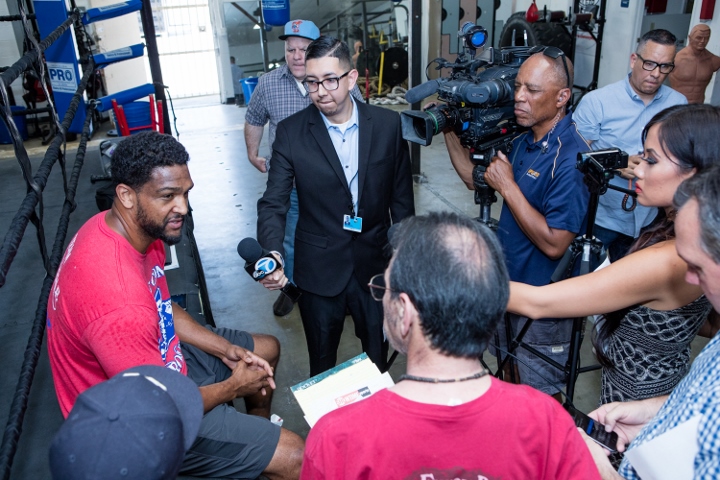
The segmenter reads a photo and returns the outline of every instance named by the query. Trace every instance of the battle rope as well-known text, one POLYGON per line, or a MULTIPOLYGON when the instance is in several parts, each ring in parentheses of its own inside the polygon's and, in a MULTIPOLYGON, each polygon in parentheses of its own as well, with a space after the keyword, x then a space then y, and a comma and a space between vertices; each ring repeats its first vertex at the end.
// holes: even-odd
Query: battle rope
POLYGON ((30 50, 15 63, 0 74, 0 97, 3 103, 0 107, 0 115, 5 122, 13 139, 14 150, 27 186, 27 193, 7 232, 0 250, 0 288, 4 285, 11 265, 16 255, 29 221, 35 225, 43 263, 47 273, 40 294, 33 323, 0 449, 0 479, 9 479, 13 460, 17 450, 33 380, 41 350, 45 327, 47 303, 53 281, 62 257, 69 224, 69 217, 76 207, 75 198, 80 172, 83 167, 92 118, 92 105, 87 106, 86 116, 72 171, 68 180, 65 163, 65 136, 80 105, 89 80, 95 69, 93 62, 89 60, 81 80, 62 121, 59 121, 45 81, 43 52, 65 32, 79 17, 78 10, 73 11, 66 21, 41 42, 35 40, 28 19, 20 0, 20 16, 27 38, 34 48, 30 50), (28 154, 12 117, 7 89, 13 81, 38 62, 40 70, 40 81, 48 99, 50 109, 56 128, 55 134, 34 176, 28 154), (47 253, 43 223, 43 200, 42 195, 52 169, 57 161, 62 172, 63 186, 65 196, 51 253, 47 253))

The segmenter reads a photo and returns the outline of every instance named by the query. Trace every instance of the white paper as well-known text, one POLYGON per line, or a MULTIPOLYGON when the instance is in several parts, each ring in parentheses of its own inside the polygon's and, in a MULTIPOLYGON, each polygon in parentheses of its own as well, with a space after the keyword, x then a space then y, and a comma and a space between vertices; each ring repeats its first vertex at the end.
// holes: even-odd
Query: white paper
POLYGON ((311 427, 324 415, 329 412, 341 407, 368 397, 385 388, 395 384, 388 373, 381 374, 377 367, 363 353, 329 370, 296 385, 290 388, 292 392, 303 411, 305 419, 311 427))
POLYGON ((321 399, 316 399, 315 402, 307 406, 305 419, 312 428, 322 416, 332 411, 345 406, 365 399, 383 389, 393 386, 395 384, 387 371, 383 374, 366 380, 363 385, 348 386, 349 390, 338 390, 321 399))
POLYGON ((694 461, 699 449, 697 440, 699 423, 702 416, 697 415, 686 422, 639 446, 628 451, 625 456, 636 471, 642 480, 679 480, 692 479, 694 474, 694 461))

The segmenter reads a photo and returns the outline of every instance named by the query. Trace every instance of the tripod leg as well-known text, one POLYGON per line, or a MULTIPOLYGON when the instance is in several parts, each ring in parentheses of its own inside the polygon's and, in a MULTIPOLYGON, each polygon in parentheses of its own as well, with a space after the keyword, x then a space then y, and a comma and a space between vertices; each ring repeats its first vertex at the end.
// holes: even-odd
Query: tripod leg
POLYGON ((506 330, 505 332, 506 336, 507 348, 508 355, 500 362, 500 354, 498 351, 498 379, 501 371, 509 376, 512 383, 520 383, 521 379, 519 373, 518 365, 510 355, 513 354, 522 343, 522 340, 532 324, 534 320, 527 318, 519 333, 513 338, 514 331, 510 314, 506 314, 504 318, 506 330))
POLYGON ((578 374, 578 367, 580 360, 580 350, 584 336, 585 318, 580 317, 573 319, 573 326, 568 360, 566 364, 566 371, 568 375, 566 389, 566 397, 571 403, 573 400, 575 387, 578 374))

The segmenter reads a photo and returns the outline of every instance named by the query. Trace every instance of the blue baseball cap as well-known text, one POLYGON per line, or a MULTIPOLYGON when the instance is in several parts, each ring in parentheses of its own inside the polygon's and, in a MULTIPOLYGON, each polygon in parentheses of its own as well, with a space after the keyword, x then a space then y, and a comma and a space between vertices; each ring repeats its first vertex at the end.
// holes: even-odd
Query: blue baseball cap
POLYGON ((320 32, 317 26, 312 21, 297 19, 299 20, 292 20, 286 23, 284 29, 284 34, 278 37, 280 40, 284 40, 290 37, 294 36, 308 39, 312 41, 316 40, 320 36, 320 32))
POLYGON ((49 456, 52 477, 56 480, 94 478, 109 480, 172 480, 176 478, 185 454, 196 438, 203 414, 203 403, 198 387, 185 375, 160 366, 140 366, 125 371, 106 381, 92 387, 79 395, 67 419, 52 441, 49 456))

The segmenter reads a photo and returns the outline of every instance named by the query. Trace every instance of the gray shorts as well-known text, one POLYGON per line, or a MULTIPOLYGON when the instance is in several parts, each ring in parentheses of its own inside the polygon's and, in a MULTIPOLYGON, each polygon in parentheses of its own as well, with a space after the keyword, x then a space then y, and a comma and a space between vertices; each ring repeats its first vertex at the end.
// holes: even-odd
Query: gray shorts
MULTIPOLYGON (((545 319, 534 321, 522 340, 522 342, 531 346, 541 353, 562 365, 566 364, 568 357, 573 324, 573 319, 545 319)), ((564 371, 560 370, 520 346, 513 352, 521 361, 516 361, 522 383, 551 395, 558 392, 559 387, 565 390, 566 382, 564 371)), ((512 314, 507 314, 512 328, 512 339, 518 334, 528 318, 512 314)), ((506 323, 504 319, 498 324, 499 347, 507 352, 506 323)), ((495 341, 494 336, 491 340, 490 353, 497 356, 495 350, 492 345, 495 341)), ((501 356, 505 356, 501 351, 501 356)))
MULTIPOLYGON (((224 404, 216 407, 204 415, 197 439, 186 454, 181 469, 181 474, 202 477, 227 478, 257 478, 270 462, 278 445, 280 434, 280 428, 264 418, 240 413, 231 406, 224 404)), ((199 387, 220 382, 229 378, 231 371, 221 360, 190 345, 180 344, 187 364, 188 375, 199 387)), ((208 326, 207 328, 227 339, 232 343, 248 350, 253 350, 254 343, 251 335, 245 332, 222 328, 213 328, 208 326)))

